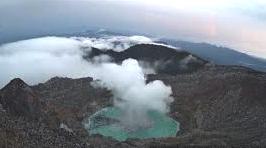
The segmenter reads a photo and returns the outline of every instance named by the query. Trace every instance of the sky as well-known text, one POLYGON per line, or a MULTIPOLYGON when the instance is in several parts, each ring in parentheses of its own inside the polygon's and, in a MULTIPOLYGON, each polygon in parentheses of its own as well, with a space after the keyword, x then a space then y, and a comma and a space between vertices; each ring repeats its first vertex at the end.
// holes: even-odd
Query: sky
POLYGON ((205 42, 230 47, 242 52, 266 59, 266 0, 0 0, 0 42, 8 42, 41 35, 78 32, 95 28, 102 28, 112 30, 125 30, 146 34, 150 34, 157 37, 166 37, 180 40, 184 40, 198 42, 205 42))

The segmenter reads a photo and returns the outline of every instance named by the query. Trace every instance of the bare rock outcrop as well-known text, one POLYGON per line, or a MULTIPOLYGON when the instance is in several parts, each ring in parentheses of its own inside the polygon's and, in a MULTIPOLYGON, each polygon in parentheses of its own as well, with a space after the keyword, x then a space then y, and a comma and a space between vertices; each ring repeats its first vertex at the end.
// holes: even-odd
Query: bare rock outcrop
POLYGON ((17 116, 24 116, 28 117, 32 119, 37 119, 40 115, 41 106, 40 99, 32 89, 31 87, 27 85, 24 81, 18 78, 14 79, 1 90, 0 97, 0 102, 5 110, 10 113, 17 116))

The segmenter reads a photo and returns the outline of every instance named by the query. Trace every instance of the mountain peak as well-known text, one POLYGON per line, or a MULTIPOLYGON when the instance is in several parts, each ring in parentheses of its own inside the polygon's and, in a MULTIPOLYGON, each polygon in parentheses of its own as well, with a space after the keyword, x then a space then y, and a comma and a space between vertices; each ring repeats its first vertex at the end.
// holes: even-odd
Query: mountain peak
POLYGON ((30 117, 30 118, 34 118, 38 117, 39 107, 40 109, 40 103, 39 98, 34 92, 29 85, 19 78, 14 78, 16 79, 11 80, 9 84, 8 84, 2 89, 1 90, 0 98, 0 102, 5 110, 14 115, 30 117))
POLYGON ((12 88, 10 87, 15 88, 22 88, 29 87, 23 80, 19 78, 16 78, 12 80, 2 89, 12 88))

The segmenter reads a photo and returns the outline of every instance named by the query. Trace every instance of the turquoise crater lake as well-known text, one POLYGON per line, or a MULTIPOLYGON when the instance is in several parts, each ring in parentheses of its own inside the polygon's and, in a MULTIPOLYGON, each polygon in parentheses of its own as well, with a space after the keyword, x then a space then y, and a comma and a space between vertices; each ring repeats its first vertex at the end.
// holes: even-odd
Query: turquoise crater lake
POLYGON ((119 122, 119 116, 120 118, 122 112, 119 108, 113 107, 108 107, 100 110, 88 118, 85 123, 85 127, 88 131, 90 135, 97 134, 99 134, 107 137, 111 137, 119 141, 124 141, 130 138, 143 139, 152 138, 171 137, 175 137, 177 132, 179 131, 179 122, 178 122, 164 114, 157 111, 152 111, 152 110, 147 112, 148 117, 151 122, 152 123, 150 127, 133 130, 128 130, 123 127, 119 122))

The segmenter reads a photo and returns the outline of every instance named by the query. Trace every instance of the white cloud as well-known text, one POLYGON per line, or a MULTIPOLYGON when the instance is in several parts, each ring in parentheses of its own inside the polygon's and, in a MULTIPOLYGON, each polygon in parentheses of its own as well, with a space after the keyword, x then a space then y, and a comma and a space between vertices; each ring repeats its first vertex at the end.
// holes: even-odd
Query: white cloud
POLYGON ((153 42, 153 40, 149 38, 142 36, 105 36, 107 37, 99 38, 92 38, 78 37, 74 37, 72 38, 81 41, 84 45, 85 46, 89 46, 97 48, 103 50, 112 50, 120 52, 130 47, 131 46, 138 44, 152 44, 153 42))
POLYGON ((52 77, 57 76, 64 76, 76 78, 79 77, 87 76, 88 70, 86 61, 83 60, 81 56, 83 52, 80 49, 80 42, 76 41, 72 39, 65 38, 51 37, 43 37, 45 38, 40 38, 21 41, 4 45, 0 47, 0 69, 1 73, 0 78, 0 86, 7 84, 10 80, 16 77, 22 78, 27 82, 31 84, 35 84, 39 82, 42 82, 52 77))
POLYGON ((81 46, 81 43, 78 41, 72 39, 61 37, 44 37, 42 38, 37 38, 26 40, 16 42, 7 44, 0 46, 0 53, 1 55, 6 54, 19 54, 27 52, 42 53, 42 52, 46 53, 48 52, 52 54, 58 55, 65 54, 74 54, 81 51, 75 50, 81 46))
MULTIPOLYGON (((30 84, 35 84, 41 82, 43 82, 48 79, 55 76, 62 76, 74 78, 83 77, 89 76, 90 68, 90 64, 82 58, 83 55, 91 50, 91 47, 99 48, 104 50, 113 49, 117 51, 122 51, 129 47, 137 44, 146 43, 152 43, 152 40, 146 37, 138 36, 133 36, 129 37, 123 36, 112 36, 98 39, 94 38, 72 37, 74 38, 58 37, 45 37, 26 40, 5 44, 0 47, 0 69, 1 73, 0 78, 0 86, 4 86, 6 84, 12 79, 17 77, 21 78, 30 84)), ((96 57, 89 62, 95 63, 93 64, 99 63, 108 62, 112 59, 104 54, 100 56, 96 57)))

